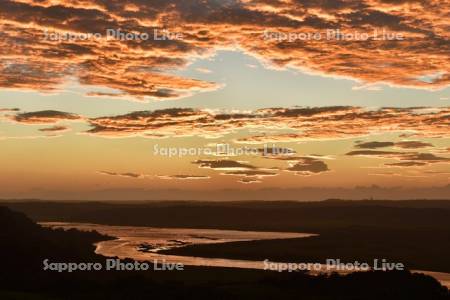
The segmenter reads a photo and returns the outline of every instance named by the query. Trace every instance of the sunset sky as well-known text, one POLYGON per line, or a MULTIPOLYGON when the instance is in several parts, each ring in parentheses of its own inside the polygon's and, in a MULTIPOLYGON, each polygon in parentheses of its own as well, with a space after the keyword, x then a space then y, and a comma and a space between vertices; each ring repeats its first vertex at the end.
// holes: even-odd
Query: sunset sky
POLYGON ((356 199, 372 197, 394 199, 423 198, 450 198, 450 0, 427 1, 347 0, 324 1, 266 0, 107 1, 99 0, 3 0, 0 9, 0 199, 23 198, 97 200, 238 200, 242 199, 315 200, 338 197, 356 199), (147 35, 128 39, 108 36, 108 30, 147 35), (339 31, 347 36, 332 35, 339 31))

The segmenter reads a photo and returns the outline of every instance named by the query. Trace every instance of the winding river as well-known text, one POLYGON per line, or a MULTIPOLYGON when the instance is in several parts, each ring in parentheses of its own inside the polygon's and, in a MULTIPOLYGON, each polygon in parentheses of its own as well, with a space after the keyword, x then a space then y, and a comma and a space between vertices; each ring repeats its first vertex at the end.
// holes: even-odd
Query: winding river
MULTIPOLYGON (((84 231, 90 231, 94 230, 105 235, 116 237, 117 239, 100 242, 96 244, 96 253, 108 257, 129 258, 142 261, 152 261, 156 260, 171 263, 181 263, 185 265, 198 266, 223 267, 257 269, 264 269, 264 263, 260 261, 241 260, 168 255, 159 253, 159 251, 181 247, 194 244, 202 244, 223 243, 241 241, 251 241, 258 240, 300 238, 315 236, 315 234, 303 233, 269 232, 205 229, 167 228, 140 227, 130 226, 115 226, 81 223, 44 222, 39 224, 47 227, 68 229, 73 228, 84 231)), ((435 278, 450 289, 450 273, 444 273, 416 270, 412 272, 427 274, 435 278)))

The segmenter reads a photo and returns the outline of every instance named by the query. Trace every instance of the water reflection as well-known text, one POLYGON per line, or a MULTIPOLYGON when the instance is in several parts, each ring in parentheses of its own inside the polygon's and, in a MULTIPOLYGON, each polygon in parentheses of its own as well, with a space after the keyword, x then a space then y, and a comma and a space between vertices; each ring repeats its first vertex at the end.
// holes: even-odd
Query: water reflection
MULTIPOLYGON (((303 238, 314 236, 316 234, 302 233, 270 232, 240 231, 234 230, 202 229, 170 228, 137 227, 131 226, 115 226, 81 223, 44 222, 39 224, 49 227, 69 229, 74 228, 84 231, 90 231, 94 230, 102 234, 117 237, 115 240, 103 241, 96 244, 96 253, 108 257, 117 257, 121 259, 130 258, 136 260, 160 261, 164 260, 168 263, 181 263, 185 265, 198 266, 263 269, 264 265, 262 261, 257 261, 213 258, 167 255, 158 252, 162 250, 171 249, 193 244, 207 244, 257 240, 276 239, 303 238)), ((437 279, 444 285, 450 288, 450 273, 445 273, 422 271, 412 271, 414 272, 427 274, 437 279)))
POLYGON ((117 237, 116 240, 103 241, 96 244, 96 253, 108 257, 131 258, 135 260, 164 260, 169 263, 183 263, 184 265, 201 266, 208 266, 262 269, 264 264, 260 261, 254 261, 227 259, 219 259, 183 256, 167 255, 158 253, 158 251, 181 247, 192 244, 207 244, 272 239, 278 239, 301 238, 313 236, 315 234, 301 233, 268 232, 204 229, 168 228, 137 227, 131 226, 112 226, 82 223, 70 223, 48 222, 39 224, 49 227, 54 227, 67 229, 74 228, 85 231, 89 231, 94 230, 102 234, 117 237))

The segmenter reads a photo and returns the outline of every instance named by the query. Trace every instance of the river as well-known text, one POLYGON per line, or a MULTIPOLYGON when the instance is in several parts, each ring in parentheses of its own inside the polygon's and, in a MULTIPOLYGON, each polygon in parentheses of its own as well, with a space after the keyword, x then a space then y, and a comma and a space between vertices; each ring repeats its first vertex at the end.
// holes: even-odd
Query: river
MULTIPOLYGON (((159 253, 159 251, 197 244, 225 243, 230 242, 297 238, 304 238, 314 236, 316 234, 304 233, 280 232, 243 231, 233 230, 203 229, 169 228, 139 227, 131 226, 116 226, 82 223, 44 222, 39 224, 47 227, 68 229, 73 228, 84 231, 90 231, 94 230, 105 235, 116 237, 117 239, 100 242, 96 244, 96 253, 108 257, 129 258, 142 261, 152 261, 156 260, 171 263, 181 263, 185 265, 198 266, 223 267, 257 269, 263 269, 265 265, 262 261, 257 261, 183 256, 167 255, 159 253)), ((435 278, 450 289, 450 273, 432 272, 428 271, 414 270, 413 272, 426 274, 435 278)))

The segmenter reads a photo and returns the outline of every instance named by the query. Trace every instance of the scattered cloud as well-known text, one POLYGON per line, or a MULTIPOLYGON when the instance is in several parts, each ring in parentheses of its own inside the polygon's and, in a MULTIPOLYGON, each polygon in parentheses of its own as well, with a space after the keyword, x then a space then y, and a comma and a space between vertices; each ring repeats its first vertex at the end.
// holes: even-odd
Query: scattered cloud
MULTIPOLYGON (((406 132, 408 136, 433 137, 450 137, 449 124, 450 108, 435 108, 434 110, 401 108, 384 108, 376 110, 371 110, 355 107, 324 107, 320 108, 269 108, 252 111, 227 113, 188 108, 174 108, 151 111, 138 111, 123 115, 92 118, 86 118, 72 113, 49 110, 16 114, 8 117, 16 122, 27 124, 50 124, 66 120, 80 120, 88 123, 92 128, 85 133, 108 137, 120 137, 139 136, 151 138, 156 137, 160 138, 185 136, 218 137, 245 129, 269 129, 273 131, 288 129, 297 133, 251 136, 238 139, 237 143, 252 143, 259 144, 268 143, 352 138, 382 133, 397 133, 406 132)), ((375 142, 358 143, 356 147, 362 149, 373 149, 387 147, 395 147, 407 149, 430 147, 434 145, 419 141, 383 142, 375 142)))
POLYGON ((199 180, 210 179, 210 177, 209 176, 197 175, 157 175, 158 178, 166 180, 199 180))
POLYGON ((360 143, 355 146, 356 148, 365 149, 375 149, 380 148, 391 147, 395 145, 395 143, 391 142, 379 142, 376 141, 372 142, 360 143))
POLYGON ((1 108, 0 111, 1 113, 8 112, 18 112, 21 110, 18 108, 1 108))
POLYGON ((375 157, 386 158, 393 158, 400 157, 405 154, 408 154, 406 153, 390 151, 369 150, 358 150, 356 151, 352 151, 347 153, 346 155, 351 156, 367 156, 371 157, 371 156, 375 157))
POLYGON ((260 170, 242 170, 240 171, 232 171, 224 173, 223 174, 223 175, 227 175, 240 176, 256 178, 260 179, 264 177, 268 177, 277 176, 278 174, 279 173, 260 170))
POLYGON ((421 148, 432 147, 434 146, 430 143, 423 142, 419 141, 401 141, 403 142, 399 142, 395 143, 395 147, 406 149, 414 149, 421 148))
POLYGON ((238 182, 244 184, 256 184, 261 183, 263 182, 255 178, 247 177, 245 177, 240 179, 239 178, 238 182))
POLYGON ((418 141, 412 141, 390 142, 382 142, 375 141, 371 142, 359 143, 354 147, 362 149, 373 149, 390 147, 394 147, 406 149, 412 149, 429 147, 433 147, 433 145, 429 143, 418 141))
POLYGON ((136 173, 128 172, 124 173, 120 173, 105 171, 99 171, 98 173, 103 175, 114 176, 129 178, 144 178, 146 175, 136 173))
POLYGON ((373 157, 385 159, 395 159, 401 161, 396 163, 388 163, 385 165, 390 166, 401 167, 422 166, 434 163, 450 163, 450 158, 443 157, 437 156, 431 153, 407 152, 381 151, 377 150, 360 150, 356 151, 351 151, 345 155, 352 156, 360 156, 373 157))
POLYGON ((198 160, 193 162, 194 164, 198 164, 201 168, 207 168, 217 170, 227 171, 228 170, 251 170, 256 169, 256 167, 249 164, 232 160, 198 160))
POLYGON ((259 168, 255 166, 242 162, 230 160, 198 160, 192 163, 197 164, 202 168, 207 168, 212 169, 218 171, 226 171, 219 175, 234 176, 241 177, 238 182, 247 184, 254 183, 259 183, 263 179, 267 177, 271 177, 279 175, 280 169, 276 168, 259 168))
POLYGON ((39 129, 39 131, 44 132, 64 132, 68 130, 68 127, 64 126, 56 126, 55 124, 55 126, 39 129))
POLYGON ((56 111, 50 110, 44 110, 46 111, 41 111, 24 113, 20 113, 10 118, 16 122, 27 124, 50 124, 57 123, 60 121, 75 120, 79 120, 83 118, 78 115, 65 112, 56 111))
MULTIPOLYGON (((440 108, 428 111, 422 109, 394 108, 384 108, 377 110, 370 110, 357 107, 324 107, 320 108, 274 108, 260 109, 252 112, 230 113, 213 112, 208 110, 200 110, 181 108, 152 111, 142 111, 118 116, 93 118, 88 120, 92 128, 87 133, 105 136, 129 136, 151 134, 156 134, 170 136, 188 136, 219 137, 242 129, 261 128, 276 130, 284 130, 289 129, 295 133, 276 135, 265 135, 240 138, 237 142, 242 143, 259 143, 336 139, 351 138, 378 133, 396 133, 407 132, 410 136, 414 135, 422 137, 446 137, 450 135, 448 128, 450 112, 450 108, 440 108)), ((404 142, 397 146, 402 147, 421 146, 416 143, 404 142)))
POLYGON ((417 161, 425 162, 429 163, 440 162, 450 162, 450 158, 436 156, 436 155, 429 153, 409 153, 404 155, 402 159, 406 160, 417 161))
POLYGON ((327 164, 324 162, 320 160, 314 158, 308 157, 303 157, 290 167, 286 169, 287 171, 294 172, 298 175, 304 175, 302 176, 308 175, 317 174, 330 171, 327 164))

